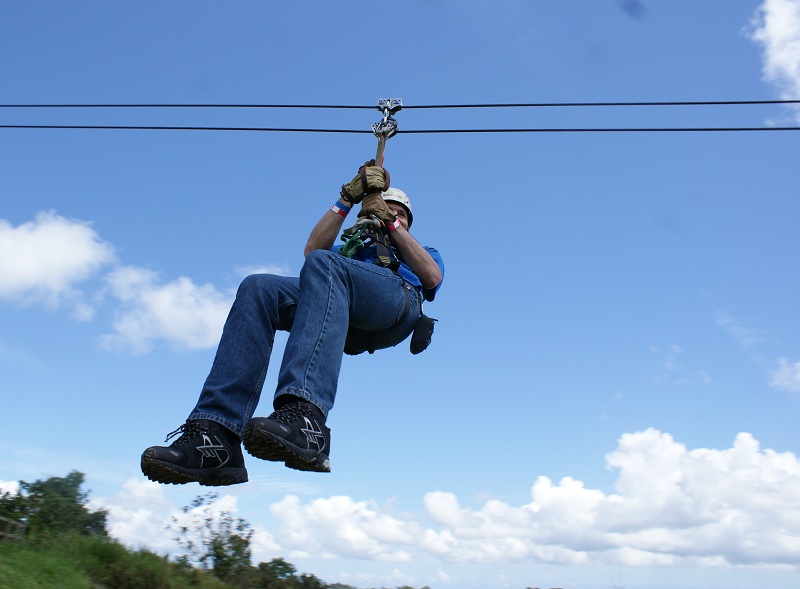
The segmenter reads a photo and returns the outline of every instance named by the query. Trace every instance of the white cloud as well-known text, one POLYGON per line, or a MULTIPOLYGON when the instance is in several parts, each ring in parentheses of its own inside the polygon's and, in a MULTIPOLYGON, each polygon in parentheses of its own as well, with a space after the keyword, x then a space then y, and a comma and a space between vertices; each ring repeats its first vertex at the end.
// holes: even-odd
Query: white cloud
POLYGON ((269 264, 267 265, 239 266, 235 268, 236 273, 243 278, 252 274, 271 274, 281 276, 291 276, 291 269, 287 266, 269 264))
POLYGON ((113 497, 92 499, 89 503, 91 509, 108 509, 107 526, 110 536, 134 548, 145 547, 157 553, 172 553, 178 548, 171 535, 164 530, 173 517, 179 513, 177 507, 171 504, 165 496, 165 487, 144 479, 132 479, 125 482, 120 493, 113 497))
POLYGON ((103 336, 102 341, 108 347, 128 349, 136 353, 148 352, 156 339, 167 340, 177 348, 196 349, 211 347, 217 344, 234 295, 219 291, 211 284, 197 285, 184 276, 165 284, 153 270, 137 267, 128 266, 115 269, 106 278, 111 293, 120 303, 114 323, 114 334, 103 336))
POLYGON ((658 355, 660 363, 655 379, 658 383, 680 386, 695 386, 711 383, 711 378, 706 370, 687 370, 683 365, 682 358, 685 352, 680 345, 672 345, 665 350, 655 347, 651 347, 651 352, 658 355))
MULTIPOLYGON (((89 503, 91 509, 108 509, 107 526, 110 536, 133 548, 146 548, 156 553, 173 555, 179 553, 180 549, 171 530, 173 519, 181 524, 191 526, 193 517, 204 514, 204 507, 196 507, 187 512, 170 501, 168 487, 141 478, 127 480, 118 494, 112 497, 91 499, 89 503)), ((251 539, 251 548, 255 562, 268 561, 274 557, 278 548, 271 534, 260 525, 254 524, 243 517, 252 527, 254 533, 251 539)), ((224 512, 235 517, 242 517, 238 512, 237 498, 232 495, 220 495, 208 508, 208 515, 218 515, 224 512)))
POLYGON ((414 544, 420 533, 419 525, 390 513, 382 513, 376 505, 370 502, 359 501, 343 496, 315 499, 303 505, 297 496, 289 495, 271 507, 270 512, 284 525, 276 537, 285 549, 294 550, 296 555, 301 557, 307 554, 324 554, 327 558, 341 557, 360 558, 378 560, 410 561, 410 554, 403 548, 414 544))
POLYGON ((758 350, 763 344, 769 343, 769 339, 763 330, 745 326, 739 319, 735 317, 727 310, 720 310, 715 313, 715 320, 718 325, 730 334, 745 353, 754 362, 767 374, 770 386, 776 389, 791 392, 800 392, 800 361, 792 362, 788 357, 781 357, 777 359, 778 368, 772 368, 776 361, 769 359, 758 350))
MULTIPOLYGON (((800 99, 800 0, 764 0, 758 10, 748 31, 750 38, 761 45, 763 49, 763 79, 776 86, 782 99, 800 99)), ((796 109, 797 117, 800 121, 800 109, 796 109)))
POLYGON ((4 481, 0 480, 0 494, 7 493, 16 494, 19 489, 19 483, 16 481, 4 481))
MULTIPOLYGON (((73 318, 83 322, 92 319, 95 313, 94 304, 109 300, 99 294, 112 295, 113 332, 102 337, 100 341, 106 347, 140 353, 147 353, 157 340, 162 340, 179 349, 198 349, 214 347, 218 342, 236 290, 220 290, 210 284, 197 285, 188 276, 166 281, 154 271, 140 267, 118 265, 113 246, 102 240, 87 222, 59 216, 52 212, 39 212, 34 220, 15 227, 0 218, 0 299, 20 304, 42 304, 52 308, 69 306, 73 318), (105 291, 86 294, 76 286, 109 264, 115 265, 104 277, 105 291)), ((254 273, 289 274, 287 266, 269 265, 236 267, 235 272, 244 276, 254 273)), ((0 346, 0 358, 9 352, 0 346)))
POLYGON ((773 372, 772 377, 771 386, 777 389, 793 392, 800 392, 800 361, 792 363, 787 357, 782 357, 778 359, 779 367, 773 372))
POLYGON ((89 277, 104 265, 114 261, 114 247, 100 239, 88 223, 59 216, 52 212, 39 212, 34 220, 15 227, 5 220, 0 219, 0 298, 26 304, 44 304, 50 307, 57 307, 65 303, 73 304, 77 319, 89 319, 92 313, 91 307, 80 301, 80 295, 75 286, 89 277))
POLYGON ((615 494, 589 488, 582 482, 567 476, 557 483, 542 475, 533 483, 531 503, 516 506, 492 499, 476 509, 462 506, 455 494, 439 491, 427 493, 423 503, 434 526, 428 526, 382 511, 378 506, 346 497, 313 500, 304 505, 292 495, 273 505, 272 512, 284 525, 275 535, 282 547, 319 555, 405 561, 420 550, 448 562, 495 564, 538 562, 560 564, 619 564, 629 566, 731 566, 750 565, 800 567, 800 507, 795 500, 800 494, 800 462, 794 454, 762 450, 751 434, 739 434, 730 450, 688 449, 667 434, 652 429, 622 436, 617 448, 607 456, 607 466, 619 471, 615 494))
MULTIPOLYGON (((616 449, 606 456, 607 467, 619 472, 613 493, 591 488, 573 477, 565 477, 556 483, 544 475, 537 478, 531 489, 531 500, 521 506, 490 499, 478 507, 464 507, 454 493, 429 491, 423 499, 427 518, 413 517, 373 502, 338 496, 301 501, 296 495, 287 495, 271 505, 269 512, 277 524, 250 521, 255 531, 252 544, 255 562, 267 561, 279 554, 288 559, 349 559, 419 563, 427 556, 444 562, 493 565, 530 564, 714 567, 749 567, 800 571, 800 461, 794 453, 763 449, 751 434, 739 433, 730 449, 690 449, 665 433, 652 429, 621 436, 616 449)), ((180 510, 166 502, 164 487, 142 480, 128 482, 118 496, 97 505, 109 509, 110 534, 127 544, 170 552, 175 547, 163 528, 180 510)), ((220 497, 217 507, 236 514, 236 498, 220 497)), ((238 515, 249 521, 247 512, 238 515)))
POLYGON ((722 328, 732 336, 741 349, 757 360, 759 359, 756 353, 758 346, 766 341, 766 333, 761 329, 745 326, 741 320, 733 315, 729 309, 720 309, 714 313, 715 322, 722 328))

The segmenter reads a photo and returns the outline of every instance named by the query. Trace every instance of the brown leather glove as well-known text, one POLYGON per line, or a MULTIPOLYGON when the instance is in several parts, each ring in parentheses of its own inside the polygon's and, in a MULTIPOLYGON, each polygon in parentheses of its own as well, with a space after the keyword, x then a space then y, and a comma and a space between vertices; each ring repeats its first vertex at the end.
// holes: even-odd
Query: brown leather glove
POLYGON ((392 223, 396 220, 396 216, 389 208, 387 204, 384 200, 380 192, 374 192, 363 197, 361 209, 358 215, 359 218, 373 215, 381 221, 388 223, 392 223))
POLYGON ((356 204, 362 201, 363 197, 372 193, 385 191, 390 186, 390 179, 388 171, 381 167, 375 165, 375 159, 366 162, 359 170, 356 176, 347 184, 343 185, 340 194, 342 198, 352 204, 356 204))

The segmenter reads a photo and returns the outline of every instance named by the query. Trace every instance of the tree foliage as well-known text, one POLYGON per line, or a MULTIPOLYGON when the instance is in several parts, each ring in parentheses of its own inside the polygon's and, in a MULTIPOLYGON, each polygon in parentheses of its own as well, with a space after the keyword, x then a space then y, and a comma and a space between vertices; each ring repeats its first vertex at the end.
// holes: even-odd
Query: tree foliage
POLYGON ((248 522, 216 507, 218 494, 212 492, 202 496, 198 496, 188 505, 181 509, 185 517, 172 517, 171 530, 176 533, 175 540, 185 552, 184 558, 187 562, 195 563, 205 570, 210 570, 219 578, 225 580, 233 579, 250 566, 251 556, 250 542, 253 532, 248 522))
POLYGON ((107 512, 103 510, 91 511, 87 506, 88 493, 81 490, 85 477, 83 473, 72 471, 65 477, 51 477, 47 479, 30 482, 20 481, 17 494, 5 493, 0 497, 0 515, 25 522, 31 535, 52 535, 72 533, 107 536, 106 525, 107 512))
POLYGON ((341 583, 328 584, 312 574, 298 573, 294 565, 279 557, 252 567, 250 545, 253 532, 249 523, 220 508, 217 503, 218 494, 212 492, 196 498, 182 510, 183 516, 173 517, 169 527, 176 535, 175 539, 184 552, 175 562, 145 551, 131 554, 120 544, 108 537, 106 526, 107 510, 92 511, 87 507, 88 493, 81 490, 85 477, 83 473, 72 471, 65 477, 56 477, 30 482, 19 481, 19 491, 0 493, 0 516, 27 523, 29 534, 42 540, 32 544, 45 552, 74 548, 67 558, 91 568, 91 578, 105 586, 126 587, 173 587, 174 575, 183 575, 192 579, 191 587, 229 587, 239 589, 356 589, 341 583), (202 579, 208 575, 195 566, 212 574, 213 585, 202 579))
POLYGON ((3 517, 19 521, 23 521, 25 514, 24 496, 22 496, 21 492, 17 491, 16 493, 4 492, 0 494, 0 517, 3 517))

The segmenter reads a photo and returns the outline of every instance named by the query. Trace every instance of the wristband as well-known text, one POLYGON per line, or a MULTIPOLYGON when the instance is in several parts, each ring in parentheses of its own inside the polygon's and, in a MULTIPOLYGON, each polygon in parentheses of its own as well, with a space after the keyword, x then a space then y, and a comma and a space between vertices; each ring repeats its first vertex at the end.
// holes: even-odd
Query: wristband
POLYGON ((399 219, 394 219, 396 220, 392 223, 388 223, 386 224, 386 228, 391 232, 395 231, 397 228, 401 226, 401 223, 399 219))
POLYGON ((350 212, 351 208, 344 205, 338 201, 336 201, 330 210, 338 215, 343 217, 347 217, 348 213, 350 212))

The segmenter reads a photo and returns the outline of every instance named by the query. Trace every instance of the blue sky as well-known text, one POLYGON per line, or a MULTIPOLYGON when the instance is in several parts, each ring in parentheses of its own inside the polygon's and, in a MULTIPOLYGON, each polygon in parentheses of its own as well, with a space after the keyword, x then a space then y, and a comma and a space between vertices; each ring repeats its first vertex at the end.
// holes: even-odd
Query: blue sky
MULTIPOLYGON (((400 348, 344 361, 332 427, 332 474, 301 473, 250 458, 250 483, 224 489, 221 504, 253 524, 256 562, 280 556, 325 580, 365 587, 409 585, 445 589, 489 587, 795 588, 800 564, 800 437, 800 351, 797 132, 402 135, 402 130, 442 128, 797 126, 800 112, 785 105, 709 107, 403 110, 396 116, 401 133, 388 142, 385 166, 414 204, 416 238, 441 250, 447 269, 444 287, 426 312, 439 319, 432 347, 417 357, 400 348)), ((138 456, 182 423, 197 398, 237 284, 250 271, 297 274, 308 232, 377 143, 371 135, 335 134, 0 129, 0 363, 2 406, 0 480, 3 487, 80 469, 96 504, 110 510, 111 532, 124 543, 169 553, 176 548, 163 529, 172 515, 205 488, 158 486, 141 477, 138 456)), ((378 98, 401 97, 406 105, 501 103, 767 100, 800 98, 800 1, 792 0, 423 1, 397 2, 5 2, 0 8, 0 104, 194 103, 374 105, 378 98)), ((378 110, 2 109, 0 124, 216 126, 370 129, 378 110)), ((268 414, 284 337, 279 339, 258 415, 268 414)))

